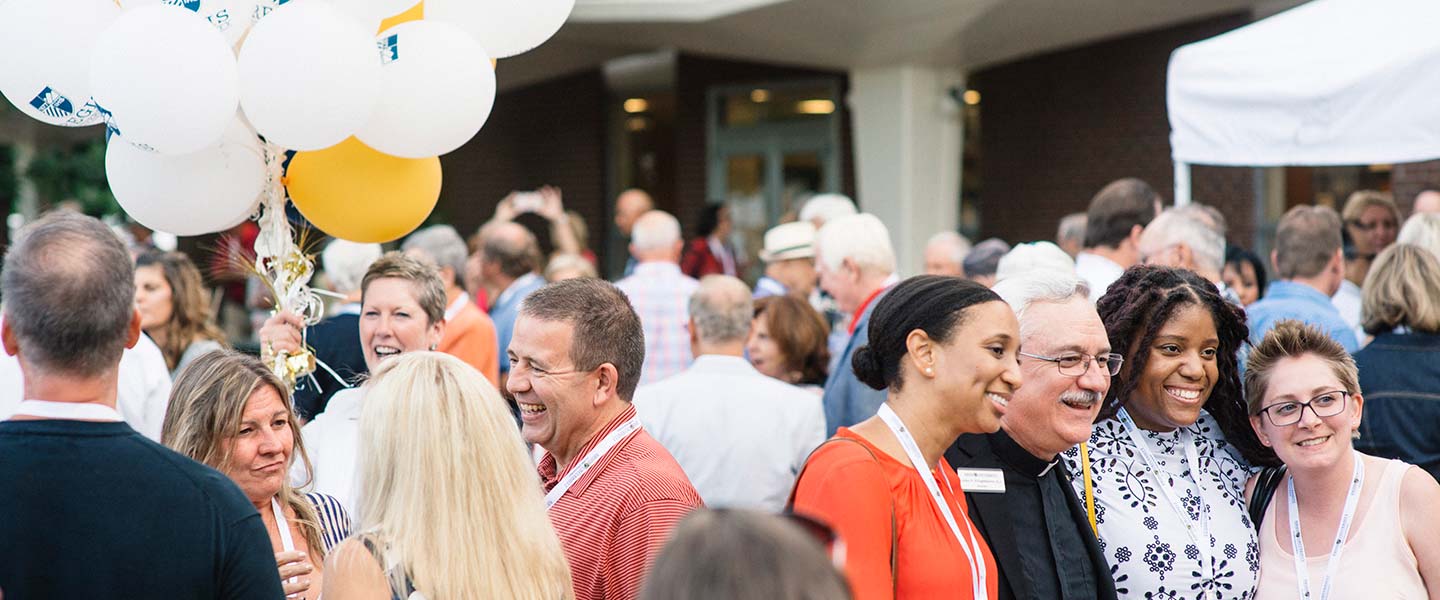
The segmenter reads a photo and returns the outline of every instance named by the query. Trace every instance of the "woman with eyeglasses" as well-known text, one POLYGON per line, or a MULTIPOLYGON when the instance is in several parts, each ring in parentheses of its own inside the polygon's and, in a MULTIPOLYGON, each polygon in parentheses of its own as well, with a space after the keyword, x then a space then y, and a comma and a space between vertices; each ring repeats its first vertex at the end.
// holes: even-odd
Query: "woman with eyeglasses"
MULTIPOLYGON (((1440 598, 1440 485, 1426 472, 1405 462, 1368 456, 1354 449, 1352 439, 1359 431, 1364 402, 1354 361, 1337 342, 1313 327, 1294 320, 1280 322, 1250 354, 1244 381, 1251 424, 1262 443, 1273 449, 1286 466, 1259 526, 1260 569, 1255 598, 1440 598)), ((1251 502, 1268 502, 1264 492, 1251 502)))
POLYGON ((1075 490, 1085 504, 1110 565, 1118 598, 1248 599, 1253 591, 1259 564, 1256 536, 1245 510, 1243 489, 1252 465, 1278 464, 1273 454, 1259 443, 1249 425, 1240 386, 1237 353, 1248 334, 1242 310, 1223 298, 1213 283, 1189 270, 1140 265, 1127 270, 1098 301, 1097 308, 1113 349, 1125 355, 1121 370, 1112 380, 1088 443, 1064 454, 1075 490))

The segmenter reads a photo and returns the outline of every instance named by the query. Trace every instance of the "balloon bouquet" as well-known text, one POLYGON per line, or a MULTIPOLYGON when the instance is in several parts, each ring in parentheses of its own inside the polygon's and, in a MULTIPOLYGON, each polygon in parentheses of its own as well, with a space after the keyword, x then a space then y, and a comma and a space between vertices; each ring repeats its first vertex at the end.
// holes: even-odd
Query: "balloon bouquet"
MULTIPOLYGON (((24 114, 54 126, 79 127, 106 125, 106 173, 113 194, 129 216, 148 228, 184 236, 223 231, 254 217, 260 221, 255 267, 275 294, 277 306, 318 321, 320 301, 307 285, 314 263, 295 242, 284 212, 287 197, 312 225, 333 236, 358 242, 387 242, 411 232, 429 216, 439 198, 442 174, 438 156, 459 148, 482 129, 497 93, 493 61, 535 48, 554 34, 568 17, 575 0, 261 0, 0 0, 0 38, 19 50, 0 64, 0 92, 24 114)), ((278 356, 273 368, 290 382, 313 369, 313 357, 278 356)))

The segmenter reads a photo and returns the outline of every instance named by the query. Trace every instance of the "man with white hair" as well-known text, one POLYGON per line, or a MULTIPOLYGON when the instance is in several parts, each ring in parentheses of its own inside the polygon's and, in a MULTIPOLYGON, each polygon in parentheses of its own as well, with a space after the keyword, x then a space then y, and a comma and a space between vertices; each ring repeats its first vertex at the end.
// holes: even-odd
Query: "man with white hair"
POLYGON ((810 198, 802 208, 799 214, 799 220, 811 223, 819 231, 827 222, 842 217, 857 214, 855 203, 848 197, 840 194, 818 194, 810 198))
POLYGON ((794 294, 803 298, 809 298, 816 285, 816 274, 814 262, 814 245, 816 230, 809 222, 801 221, 777 225, 766 232, 760 258, 766 263, 765 273, 756 284, 754 295, 756 299, 777 295, 794 294))
POLYGON ((1106 330, 1089 297, 1088 285, 1072 274, 1040 272, 1002 279, 992 289, 1013 308, 1020 326, 1020 364, 1025 384, 1011 396, 997 433, 963 435, 946 453, 947 462, 955 466, 965 486, 970 518, 995 555, 999 598, 1022 600, 1115 599, 1116 591, 1107 562, 1091 529, 1086 514, 1071 485, 1071 475, 1060 455, 1090 438, 1094 420, 1123 359, 1112 352, 1106 330))
POLYGON ((1191 270, 1215 284, 1222 296, 1237 306, 1241 305, 1238 295, 1224 283, 1222 275, 1224 266, 1225 240, 1210 223, 1201 220, 1194 215, 1202 213, 1173 208, 1160 213, 1142 232, 1137 246, 1141 263, 1158 265, 1191 270))
POLYGON ((934 235, 928 240, 924 249, 924 268, 926 274, 963 277, 965 273, 963 263, 972 246, 971 242, 963 236, 953 231, 943 231, 934 235))
POLYGON ((446 323, 442 339, 436 348, 441 352, 455 356, 476 369, 494 385, 499 386, 499 358, 497 333, 494 323, 473 301, 461 284, 468 259, 468 248, 458 232, 451 225, 436 225, 419 230, 407 238, 401 247, 405 254, 438 268, 440 278, 445 287, 447 305, 444 316, 446 323))
POLYGON ((1083 248, 1086 232, 1087 216, 1085 212, 1070 213, 1062 218, 1058 224, 1055 243, 1073 259, 1077 257, 1079 253, 1083 248))
POLYGON ((617 287, 626 294, 641 320, 646 350, 639 384, 644 385, 683 371, 692 361, 688 329, 688 301, 700 284, 681 272, 678 264, 683 247, 680 225, 673 215, 653 209, 641 216, 634 222, 629 250, 637 263, 632 274, 616 283, 617 287))
POLYGON ((689 302, 691 348, 696 358, 690 367, 671 378, 638 388, 633 402, 646 430, 672 454, 708 506, 749 508, 777 512, 783 509, 796 477, 809 453, 824 441, 824 418, 820 399, 807 391, 761 373, 745 359, 744 352, 754 310, 750 289, 735 277, 713 275, 700 279, 700 286, 689 302))
POLYGON ((366 244, 337 239, 327 244, 321 255, 323 269, 332 291, 343 296, 342 304, 327 315, 320 323, 308 328, 304 339, 314 349, 316 360, 326 366, 317 369, 315 373, 298 381, 294 393, 294 402, 297 413, 306 421, 311 420, 324 411, 330 399, 337 391, 356 385, 367 372, 359 332, 359 316, 361 312, 361 282, 370 265, 382 255, 380 244, 366 244))
POLYGON ((825 385, 823 400, 826 416, 827 436, 833 435, 838 427, 854 425, 874 415, 886 398, 886 392, 871 388, 858 380, 851 366, 853 353, 868 342, 868 321, 872 310, 880 296, 897 282, 894 253, 888 230, 880 219, 870 214, 859 214, 831 220, 817 234, 816 264, 821 287, 834 297, 841 311, 852 315, 848 332, 850 336, 831 371, 825 385))
POLYGON ((1022 243, 1015 246, 998 261, 995 272, 996 282, 1036 272, 1053 272, 1071 276, 1075 274, 1074 261, 1064 250, 1047 240, 1028 243, 1022 243))

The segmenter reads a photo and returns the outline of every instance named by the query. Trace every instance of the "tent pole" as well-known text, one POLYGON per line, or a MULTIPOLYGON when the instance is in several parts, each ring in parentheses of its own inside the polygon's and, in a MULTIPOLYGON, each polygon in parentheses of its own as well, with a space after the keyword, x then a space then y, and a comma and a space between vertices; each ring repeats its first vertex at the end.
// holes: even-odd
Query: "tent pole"
POLYGON ((1180 161, 1174 161, 1174 183, 1175 187, 1174 196, 1174 206, 1184 206, 1191 203, 1191 195, 1190 164, 1180 161))

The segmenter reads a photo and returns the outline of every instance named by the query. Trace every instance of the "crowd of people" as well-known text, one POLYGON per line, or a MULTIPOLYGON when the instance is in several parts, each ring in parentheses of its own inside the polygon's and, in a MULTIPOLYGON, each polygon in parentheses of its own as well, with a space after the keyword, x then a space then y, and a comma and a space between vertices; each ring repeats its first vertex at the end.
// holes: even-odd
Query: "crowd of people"
POLYGON ((727 207, 709 206, 692 239, 640 189, 617 197, 614 223, 629 243, 610 283, 558 188, 511 194, 471 237, 442 224, 415 231, 394 250, 335 240, 320 254, 327 284, 338 301, 319 324, 277 310, 257 329, 258 357, 233 349, 216 322, 198 267, 182 253, 133 253, 98 220, 57 211, 25 227, 4 256, 0 418, 0 553, 0 598, 570 598, 995 599, 1440 597, 1440 283, 1440 198, 1418 197, 1407 220, 1388 193, 1357 191, 1340 209, 1297 205, 1281 217, 1268 258, 1228 243, 1225 215, 1206 205, 1169 206, 1146 182, 1128 177, 1101 188, 1084 212, 1063 217, 1053 240, 1013 244, 940 231, 924 246, 924 274, 902 274, 887 225, 843 196, 821 195, 765 234, 754 264, 735 247, 727 207), (267 367, 273 357, 311 349, 320 368, 291 389, 267 367))

